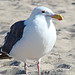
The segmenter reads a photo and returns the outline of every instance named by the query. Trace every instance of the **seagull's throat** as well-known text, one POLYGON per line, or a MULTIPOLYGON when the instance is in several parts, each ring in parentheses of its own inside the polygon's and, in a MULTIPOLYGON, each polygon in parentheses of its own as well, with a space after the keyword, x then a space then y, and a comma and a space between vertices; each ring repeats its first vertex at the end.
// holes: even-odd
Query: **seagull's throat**
POLYGON ((46 19, 47 27, 49 28, 50 27, 50 23, 53 21, 49 19, 46 19))
POLYGON ((37 19, 37 23, 41 23, 39 25, 41 24, 42 25, 45 27, 49 28, 51 23, 52 23, 52 19, 50 18, 48 18, 44 16, 38 16, 37 19))
POLYGON ((30 16, 29 21, 31 21, 33 22, 34 25, 38 25, 40 27, 45 27, 49 28, 51 23, 52 23, 52 19, 50 18, 48 18, 44 16, 40 15, 35 15, 37 16, 33 17, 32 21, 31 19, 31 18, 30 16))

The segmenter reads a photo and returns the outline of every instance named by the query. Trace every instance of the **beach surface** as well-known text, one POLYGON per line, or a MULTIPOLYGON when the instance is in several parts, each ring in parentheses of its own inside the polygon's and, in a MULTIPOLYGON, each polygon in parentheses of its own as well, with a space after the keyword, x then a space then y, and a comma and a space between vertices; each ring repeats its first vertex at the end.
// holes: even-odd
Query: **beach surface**
MULTIPOLYGON (((63 21, 60 21, 53 19, 53 21, 55 25, 57 32, 57 40, 54 47, 51 52, 46 55, 42 57, 41 62, 40 68, 41 72, 41 75, 75 75, 75 0, 0 0, 0 47, 3 44, 4 38, 7 32, 9 31, 12 24, 20 20, 24 20, 28 18, 30 15, 33 9, 37 6, 45 6, 49 8, 54 12, 58 14, 61 14, 63 17, 63 21)), ((10 59, 12 60, 6 59, 0 60, 0 75, 25 75, 24 67, 24 63, 21 61, 14 58, 10 59)), ((38 75, 37 68, 37 61, 32 60, 28 60, 27 62, 28 68, 28 75, 38 75)))

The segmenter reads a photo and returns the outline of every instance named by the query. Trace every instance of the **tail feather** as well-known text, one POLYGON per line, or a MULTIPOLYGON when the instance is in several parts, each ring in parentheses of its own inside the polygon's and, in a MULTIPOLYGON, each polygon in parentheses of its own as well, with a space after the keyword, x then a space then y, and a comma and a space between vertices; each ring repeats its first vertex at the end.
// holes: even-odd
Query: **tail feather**
POLYGON ((0 59, 11 59, 13 57, 11 57, 7 54, 3 52, 1 52, 1 46, 0 49, 0 59))

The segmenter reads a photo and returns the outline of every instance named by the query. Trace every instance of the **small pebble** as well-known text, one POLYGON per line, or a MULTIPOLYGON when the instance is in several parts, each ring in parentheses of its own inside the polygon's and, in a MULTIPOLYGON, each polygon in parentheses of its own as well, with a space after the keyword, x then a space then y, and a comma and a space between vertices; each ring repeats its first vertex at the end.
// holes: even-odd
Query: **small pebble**
POLYGON ((71 66, 66 64, 62 64, 60 65, 56 68, 61 68, 70 69, 71 66))

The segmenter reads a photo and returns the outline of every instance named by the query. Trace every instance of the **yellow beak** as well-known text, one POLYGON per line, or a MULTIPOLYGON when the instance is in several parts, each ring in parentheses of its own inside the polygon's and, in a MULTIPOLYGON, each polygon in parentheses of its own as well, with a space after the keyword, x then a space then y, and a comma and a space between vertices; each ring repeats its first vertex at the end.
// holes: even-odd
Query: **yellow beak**
POLYGON ((49 16, 51 17, 59 20, 63 20, 63 17, 61 15, 55 14, 53 15, 49 16))

